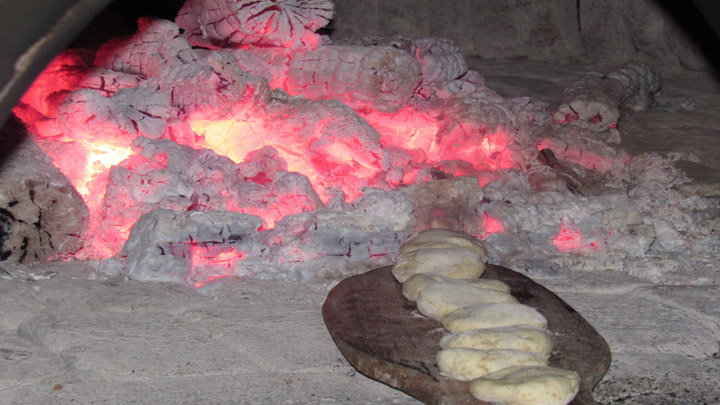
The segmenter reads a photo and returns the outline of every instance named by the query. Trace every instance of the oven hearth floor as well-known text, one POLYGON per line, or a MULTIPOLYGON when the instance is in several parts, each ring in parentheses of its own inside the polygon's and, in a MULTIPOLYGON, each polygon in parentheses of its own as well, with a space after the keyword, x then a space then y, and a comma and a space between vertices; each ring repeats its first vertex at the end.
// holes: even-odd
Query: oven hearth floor
MULTIPOLYGON (((90 263, 66 263, 32 267, 6 267, 17 279, 5 273, 0 282, 0 354, 0 404, 95 403, 231 404, 334 403, 361 404, 418 403, 414 399, 357 373, 343 358, 324 327, 320 309, 330 287, 323 284, 291 284, 279 281, 232 279, 205 294, 174 284, 142 283, 95 273, 90 263)), ((614 359, 608 373, 595 389, 595 397, 600 403, 655 404, 720 402, 718 338, 720 334, 720 286, 657 286, 621 273, 597 271, 567 274, 564 278, 543 278, 538 280, 573 306, 606 338, 614 359)))
MULTIPOLYGON (((192 404, 305 404, 328 403, 361 404, 409 404, 418 402, 396 390, 361 376, 347 363, 333 343, 323 323, 320 308, 330 288, 325 284, 293 284, 277 281, 231 279, 205 294, 174 284, 141 283, 96 272, 94 262, 67 262, 34 266, 0 266, 0 302, 0 404, 93 403, 192 404)), ((720 285, 694 286, 655 285, 619 272, 596 270, 535 277, 537 281, 555 292, 581 313, 604 337, 612 349, 613 361, 608 373, 595 389, 594 396, 602 404, 633 404, 720 403, 720 285)), ((686 191, 712 198, 720 197, 720 94, 718 82, 698 72, 667 76, 662 96, 674 106, 687 99, 693 109, 670 113, 658 110, 623 115, 620 125, 624 147, 633 152, 671 153, 693 179, 686 191)), ((562 89, 587 68, 570 65, 553 65, 524 61, 489 62, 468 58, 469 63, 486 77, 489 86, 505 96, 527 96, 551 104, 558 102, 562 89)))

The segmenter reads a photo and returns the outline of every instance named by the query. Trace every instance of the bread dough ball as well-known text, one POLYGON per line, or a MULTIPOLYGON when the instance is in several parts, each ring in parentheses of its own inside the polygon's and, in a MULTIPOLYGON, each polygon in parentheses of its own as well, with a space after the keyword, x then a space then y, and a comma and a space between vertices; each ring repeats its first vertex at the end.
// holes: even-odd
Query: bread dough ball
POLYGON ((479 287, 489 289, 506 294, 510 294, 511 290, 510 286, 503 282, 499 280, 493 279, 485 279, 482 278, 478 279, 473 279, 465 280, 468 282, 479 287))
POLYGON ((544 329, 547 327, 547 319, 534 308, 522 304, 514 303, 501 303, 497 304, 479 304, 459 309, 444 316, 441 320, 444 327, 452 333, 460 333, 475 329, 480 329, 513 326, 526 326, 544 329))
POLYGON ((544 356, 548 356, 552 353, 553 342, 551 336, 544 330, 536 328, 511 326, 507 327, 483 329, 476 329, 461 333, 444 336, 440 342, 441 349, 458 348, 471 348, 484 350, 493 349, 510 349, 521 350, 536 353, 544 356))
POLYGON ((464 348, 453 348, 439 351, 437 355, 437 364, 441 374, 450 377, 463 381, 469 381, 506 368, 516 366, 534 366, 547 365, 547 357, 535 353, 518 350, 503 349, 483 350, 464 348))
POLYGON ((406 280, 402 287, 403 295, 408 299, 415 302, 420 292, 429 285, 438 282, 459 281, 463 281, 476 286, 493 290, 503 293, 510 294, 510 287, 502 281, 493 279, 468 279, 458 280, 436 274, 420 273, 412 276, 406 280))
POLYGON ((441 282, 451 280, 450 278, 436 274, 420 273, 421 274, 416 274, 408 278, 402 285, 402 291, 404 296, 409 300, 414 302, 421 291, 429 285, 437 282, 441 282))
POLYGON ((455 247, 451 248, 423 249, 401 254, 393 268, 392 273, 399 282, 403 283, 410 277, 415 274, 424 273, 441 274, 451 278, 460 279, 464 279, 479 278, 483 273, 485 269, 485 258, 475 250, 461 247, 455 247))
POLYGON ((470 392, 476 398, 484 402, 518 405, 522 404, 563 405, 572 401, 578 391, 580 378, 577 372, 548 366, 509 367, 470 382, 470 392))
POLYGON ((421 249, 434 248, 465 247, 477 251, 483 257, 482 261, 487 262, 487 250, 481 242, 470 235, 464 233, 453 231, 446 229, 431 229, 419 233, 412 236, 402 244, 399 251, 401 255, 407 253, 421 249))
POLYGON ((440 320, 443 316, 459 309, 470 306, 479 304, 502 303, 516 303, 517 301, 512 295, 489 289, 482 288, 466 282, 459 280, 431 284, 421 291, 417 298, 416 304, 420 313, 432 319, 440 320))

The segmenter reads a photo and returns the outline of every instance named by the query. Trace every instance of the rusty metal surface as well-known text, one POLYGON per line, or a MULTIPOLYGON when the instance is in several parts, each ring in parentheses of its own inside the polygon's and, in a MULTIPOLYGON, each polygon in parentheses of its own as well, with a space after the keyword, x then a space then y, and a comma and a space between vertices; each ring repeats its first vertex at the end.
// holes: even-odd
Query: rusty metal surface
MULTIPOLYGON (((435 362, 435 356, 440 349, 439 342, 445 331, 439 322, 418 315, 415 304, 403 296, 401 286, 391 274, 390 266, 345 279, 330 291, 322 309, 324 320, 333 340, 343 354, 357 370, 368 376, 398 389, 428 404, 481 404, 469 394, 468 384, 441 376, 435 362)), ((511 292, 521 303, 534 307, 548 319, 548 327, 553 338, 554 349, 548 363, 552 366, 575 370, 581 375, 581 388, 572 404, 594 404, 592 389, 605 373, 610 365, 611 356, 607 343, 584 318, 555 294, 523 275, 503 267, 488 265, 484 278, 499 279, 511 286, 511 292)))

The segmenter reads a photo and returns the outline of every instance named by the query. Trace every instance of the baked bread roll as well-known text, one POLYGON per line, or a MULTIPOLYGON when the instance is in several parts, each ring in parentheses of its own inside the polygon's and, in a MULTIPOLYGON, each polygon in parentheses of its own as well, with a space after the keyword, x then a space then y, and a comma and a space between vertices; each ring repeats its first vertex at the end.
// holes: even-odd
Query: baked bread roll
POLYGON ((563 405, 569 403, 574 398, 578 391, 580 378, 578 374, 574 371, 545 366, 511 367, 486 375, 481 378, 473 380, 470 384, 470 392, 476 398, 485 402, 518 405, 530 405, 534 404, 551 405, 563 405))
POLYGON ((455 279, 467 279, 478 278, 484 273, 486 257, 482 255, 475 250, 464 247, 452 247, 450 248, 441 248, 421 249, 401 254, 393 268, 392 272, 395 277, 400 283, 404 283, 408 278, 415 274, 424 273, 440 274, 455 279))
POLYGON ((514 326, 526 326, 544 329, 547 327, 547 319, 535 309, 525 305, 516 303, 500 303, 496 304, 479 304, 459 309, 448 314, 441 318, 442 325, 451 333, 460 333, 475 329, 481 329, 514 326))
POLYGON ((480 241, 471 236, 464 233, 453 231, 446 229, 431 229, 419 233, 412 236, 401 245, 399 251, 401 255, 422 249, 435 248, 462 247, 477 251, 483 258, 483 264, 487 259, 487 250, 480 241))
MULTIPOLYGON (((438 282, 446 282, 452 280, 456 280, 437 274, 420 273, 412 276, 406 280, 402 287, 403 295, 408 299, 415 302, 420 292, 429 285, 438 282)), ((510 294, 510 287, 502 281, 493 279, 484 279, 466 279, 460 280, 479 287, 489 289, 508 294, 510 294)))
POLYGON ((431 284, 421 291, 417 298, 416 304, 420 313, 432 319, 438 320, 447 314, 462 308, 479 304, 502 303, 516 303, 517 301, 512 295, 489 289, 482 288, 466 282, 458 280, 454 281, 435 283, 431 284))
POLYGON ((482 329, 476 329, 458 334, 445 335, 440 342, 441 349, 458 348, 471 348, 484 350, 493 349, 510 349, 526 351, 536 353, 544 356, 548 356, 552 353, 553 342, 551 337, 545 330, 529 327, 519 327, 513 326, 509 327, 482 329))
POLYGON ((503 349, 482 350, 465 348, 453 348, 439 351, 437 355, 437 364, 442 375, 454 378, 463 381, 469 381, 506 368, 516 366, 536 366, 547 365, 547 357, 538 354, 519 350, 503 349))

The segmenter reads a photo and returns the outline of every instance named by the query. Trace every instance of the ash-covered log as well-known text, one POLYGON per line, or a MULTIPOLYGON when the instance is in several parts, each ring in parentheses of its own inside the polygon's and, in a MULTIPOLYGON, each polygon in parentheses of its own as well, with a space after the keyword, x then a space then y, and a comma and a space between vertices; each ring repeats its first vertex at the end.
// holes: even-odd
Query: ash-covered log
POLYGON ((188 0, 179 12, 175 22, 184 30, 184 34, 193 45, 210 47, 251 45, 270 46, 279 46, 294 48, 305 45, 317 45, 321 38, 314 32, 328 24, 333 12, 333 3, 327 0, 188 0))
POLYGON ((662 77, 660 71, 655 67, 649 64, 638 62, 633 62, 606 74, 595 72, 587 72, 563 92, 560 106, 553 116, 557 122, 572 124, 581 128, 596 131, 604 131, 616 125, 620 116, 619 107, 627 107, 637 111, 645 110, 650 106, 654 95, 662 88, 662 77))
POLYGON ((325 99, 336 99, 357 110, 371 108, 381 112, 395 112, 406 105, 421 81, 421 67, 418 61, 408 53, 391 47, 383 46, 370 47, 346 45, 329 45, 313 50, 301 51, 295 54, 290 62, 287 81, 288 91, 294 95, 301 95, 312 100, 325 99))
POLYGON ((266 247, 257 242, 256 233, 261 224, 260 218, 238 212, 220 211, 203 211, 179 212, 162 209, 157 209, 141 217, 135 225, 129 238, 123 249, 123 253, 127 258, 128 273, 135 279, 143 281, 167 281, 182 282, 199 287, 215 279, 235 275, 248 275, 253 273, 250 263, 258 259, 266 247))
POLYGON ((47 260, 61 255, 74 253, 82 247, 88 224, 89 212, 81 197, 67 178, 55 167, 47 156, 33 142, 20 122, 15 118, 11 118, 0 133, 0 140, 4 146, 0 160, 0 261, 15 263, 33 263, 47 260))

